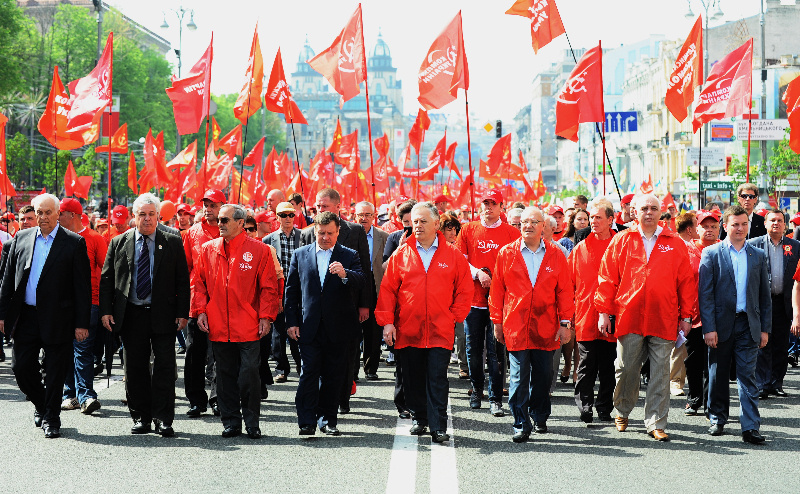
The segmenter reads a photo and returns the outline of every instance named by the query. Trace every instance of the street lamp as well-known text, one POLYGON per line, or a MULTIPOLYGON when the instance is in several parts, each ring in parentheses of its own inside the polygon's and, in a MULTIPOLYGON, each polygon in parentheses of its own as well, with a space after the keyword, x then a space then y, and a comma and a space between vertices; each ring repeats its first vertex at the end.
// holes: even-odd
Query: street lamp
MULTIPOLYGON (((181 5, 177 10, 173 9, 168 9, 175 14, 178 20, 179 38, 178 49, 174 49, 178 62, 177 66, 178 70, 177 77, 181 78, 182 58, 182 32, 184 25, 184 19, 187 13, 191 16, 185 27, 191 31, 197 30, 197 26, 194 21, 194 9, 186 9, 181 5)), ((181 142, 181 134, 176 130, 176 154, 179 153, 182 147, 181 142)), ((161 29, 166 30, 170 28, 166 18, 166 13, 162 11, 163 19, 161 29)))

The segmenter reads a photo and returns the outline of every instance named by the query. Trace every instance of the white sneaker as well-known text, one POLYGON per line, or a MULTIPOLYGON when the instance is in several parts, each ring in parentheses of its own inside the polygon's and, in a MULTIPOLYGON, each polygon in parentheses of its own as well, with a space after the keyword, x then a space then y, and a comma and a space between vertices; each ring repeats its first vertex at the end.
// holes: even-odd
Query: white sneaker
POLYGON ((80 407, 77 398, 68 398, 64 400, 63 401, 61 405, 61 410, 72 410, 79 409, 80 407))
POLYGON ((685 394, 685 392, 680 388, 671 387, 670 390, 670 394, 673 396, 684 396, 685 394))
POLYGON ((101 408, 101 404, 98 399, 91 398, 87 398, 81 406, 81 413, 88 415, 97 410, 101 408))

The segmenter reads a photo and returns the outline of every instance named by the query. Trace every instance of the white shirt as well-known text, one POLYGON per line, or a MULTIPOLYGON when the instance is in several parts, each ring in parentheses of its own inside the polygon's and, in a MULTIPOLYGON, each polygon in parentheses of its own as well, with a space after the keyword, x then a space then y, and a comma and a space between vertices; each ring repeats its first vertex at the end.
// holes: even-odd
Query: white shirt
POLYGON ((538 275, 545 253, 545 244, 543 239, 541 239, 539 246, 535 251, 531 251, 524 242, 521 242, 521 252, 527 268, 528 274, 532 287, 535 285, 538 275))
POLYGON ((656 231, 650 239, 646 237, 642 230, 641 226, 640 224, 637 228, 642 238, 645 250, 646 250, 646 256, 648 263, 652 252, 657 241, 657 237, 660 235, 663 230, 662 226, 657 226, 656 231))

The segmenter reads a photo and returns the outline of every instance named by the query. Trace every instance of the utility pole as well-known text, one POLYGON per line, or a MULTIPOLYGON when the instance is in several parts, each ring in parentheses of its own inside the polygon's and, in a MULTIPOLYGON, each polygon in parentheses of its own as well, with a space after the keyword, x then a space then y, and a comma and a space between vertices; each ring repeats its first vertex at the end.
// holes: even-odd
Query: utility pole
MULTIPOLYGON (((766 112, 767 98, 766 93, 767 85, 766 54, 765 21, 764 0, 761 0, 760 24, 761 48, 761 119, 767 119, 766 112)), ((767 140, 761 140, 762 170, 767 162, 767 140)))

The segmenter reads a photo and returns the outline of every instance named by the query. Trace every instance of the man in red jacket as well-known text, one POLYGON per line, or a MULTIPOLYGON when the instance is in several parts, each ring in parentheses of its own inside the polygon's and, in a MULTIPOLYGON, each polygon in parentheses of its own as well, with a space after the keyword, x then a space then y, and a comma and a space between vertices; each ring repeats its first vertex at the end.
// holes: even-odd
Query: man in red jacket
POLYGON ((384 327, 383 336, 388 346, 393 344, 402 371, 406 403, 411 412, 413 421, 410 433, 421 436, 429 425, 433 441, 439 443, 449 440, 447 432, 447 405, 448 391, 447 368, 455 337, 455 323, 463 321, 469 312, 473 288, 468 264, 461 253, 447 244, 439 230, 439 216, 437 208, 431 203, 419 203, 411 211, 414 234, 390 258, 382 282, 375 314, 377 323, 384 327))
POLYGON ((628 426, 628 417, 638 400, 640 371, 644 361, 650 357, 650 375, 645 402, 645 424, 648 434, 658 441, 666 441, 670 438, 665 431, 669 407, 669 359, 680 328, 686 336, 690 333, 697 288, 691 268, 688 252, 683 240, 674 233, 659 226, 660 202, 653 194, 647 194, 634 198, 634 215, 639 225, 614 236, 602 259, 598 276, 598 288, 594 300, 599 316, 598 325, 601 335, 609 334, 611 313, 616 315, 615 332, 618 340, 614 405, 618 413, 615 422, 618 432, 624 432, 628 426))
POLYGON ((222 437, 234 437, 242 434, 241 425, 244 420, 248 437, 255 439, 262 437, 259 426, 260 406, 260 339, 267 335, 279 311, 280 297, 276 270, 269 248, 261 242, 246 235, 243 230, 246 212, 241 205, 226 204, 219 211, 218 221, 221 237, 204 244, 192 273, 192 313, 197 314, 197 324, 203 332, 208 333, 216 363, 218 403, 224 428, 222 437))
POLYGON ((551 407, 549 391, 553 370, 553 353, 571 338, 570 323, 575 311, 573 288, 566 259, 559 249, 543 240, 544 217, 539 209, 529 206, 523 212, 521 219, 522 238, 503 247, 498 254, 489 299, 491 319, 494 323, 494 336, 509 349, 510 365, 509 407, 514 417, 514 443, 527 442, 531 432, 531 414, 534 421, 533 431, 546 434, 551 407))

